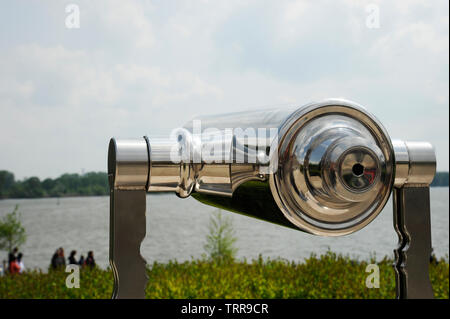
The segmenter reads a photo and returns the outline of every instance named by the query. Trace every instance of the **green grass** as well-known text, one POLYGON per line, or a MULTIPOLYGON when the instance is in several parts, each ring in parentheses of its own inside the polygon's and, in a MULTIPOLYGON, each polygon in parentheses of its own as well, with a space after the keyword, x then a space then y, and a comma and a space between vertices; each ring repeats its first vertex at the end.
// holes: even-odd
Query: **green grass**
MULTIPOLYGON (((250 262, 235 261, 221 264, 206 260, 194 260, 182 263, 172 262, 165 264, 155 263, 148 268, 149 281, 146 291, 146 298, 395 298, 395 278, 391 260, 385 258, 377 263, 380 270, 380 289, 370 289, 365 286, 366 277, 370 274, 365 272, 368 262, 355 260, 329 252, 319 257, 313 255, 302 263, 296 263, 279 260, 271 260, 265 261, 261 259, 250 262)), ((110 298, 113 285, 113 276, 110 270, 81 270, 80 288, 66 288, 65 281, 68 274, 61 271, 54 271, 47 274, 39 272, 28 272, 18 275, 0 277, 0 298, 110 298)), ((441 259, 438 264, 430 264, 430 276, 436 298, 449 298, 449 267, 448 260, 441 259)))

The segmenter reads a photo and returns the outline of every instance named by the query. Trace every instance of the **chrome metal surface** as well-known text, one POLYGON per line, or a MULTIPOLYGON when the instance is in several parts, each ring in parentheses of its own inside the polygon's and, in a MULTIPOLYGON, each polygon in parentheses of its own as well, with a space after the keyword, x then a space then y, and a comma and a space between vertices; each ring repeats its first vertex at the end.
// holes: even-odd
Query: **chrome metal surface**
POLYGON ((402 299, 432 299, 434 296, 429 276, 429 265, 432 248, 431 237, 430 209, 429 186, 417 187, 405 186, 394 190, 394 226, 399 238, 398 248, 394 251, 395 259, 394 267, 396 275, 396 290, 397 298, 402 299))
POLYGON ((429 186, 435 176, 436 166, 435 152, 432 145, 426 142, 393 141, 396 161, 396 173, 394 193, 394 227, 399 238, 397 249, 394 250, 395 258, 394 268, 396 273, 397 298, 401 299, 424 298, 434 298, 433 292, 429 276, 429 262, 432 248, 431 237, 429 186))
POLYGON ((264 180, 259 170, 261 166, 258 155, 253 156, 256 161, 248 163, 249 153, 248 149, 236 143, 236 136, 225 131, 218 130, 197 136, 181 129, 179 134, 167 139, 159 139, 149 138, 150 160, 150 176, 147 191, 152 192, 174 192, 180 197, 186 197, 194 192, 231 197, 234 190, 241 184, 250 180, 264 180), (242 153, 242 162, 238 161, 242 153))
POLYGON ((171 154, 174 148, 178 146, 178 142, 170 139, 158 139, 154 138, 152 139, 148 139, 150 152, 150 177, 148 183, 147 191, 154 192, 175 192, 179 189, 181 176, 180 175, 181 166, 180 168, 181 161, 171 159, 171 154))
POLYGON ((147 144, 144 138, 140 139, 111 139, 109 146, 108 159, 108 174, 113 177, 113 183, 112 187, 116 189, 140 190, 144 190, 149 176, 149 162, 147 144))
POLYGON ((396 160, 396 170, 395 187, 400 187, 406 184, 413 185, 430 185, 436 173, 436 160, 434 148, 429 142, 423 142, 401 141, 397 140, 393 142, 396 160))
POLYGON ((396 187, 401 187, 407 182, 409 173, 409 165, 410 161, 409 156, 408 149, 405 142, 400 140, 393 140, 392 143, 393 143, 395 158, 395 165, 396 169, 394 185, 396 187))
MULTIPOLYGON (((227 178, 222 181, 222 188, 226 189, 227 184, 231 186, 231 194, 238 190, 239 186, 251 180, 267 183, 270 189, 269 195, 290 226, 316 235, 333 236, 345 235, 361 229, 376 217, 386 203, 392 189, 394 164, 393 148, 387 133, 375 117, 353 102, 336 99, 311 104, 298 108, 245 112, 197 118, 203 129, 215 127, 222 133, 229 128, 233 132, 232 165, 214 168, 227 178), (232 170, 244 169, 237 161, 237 155, 241 151, 247 154, 261 154, 261 139, 267 146, 263 155, 267 155, 268 161, 256 161, 253 166, 247 164, 245 178, 233 179, 232 170), (258 133, 257 128, 274 128, 278 134, 275 139, 272 135, 258 133), (254 136, 236 135, 236 128, 244 130, 253 128, 254 136)), ((198 199, 210 204, 220 202, 223 208, 224 201, 219 198, 196 195, 198 199)), ((227 205, 234 211, 242 205, 233 200, 227 205)), ((195 132, 195 124, 188 123, 184 127, 191 132, 195 132)), ((246 208, 242 213, 255 215, 255 211, 246 208)), ((259 189, 258 184, 246 184, 246 191, 252 185, 259 189)), ((195 186, 194 191, 202 192, 201 188, 195 186)), ((208 165, 204 165, 203 170, 209 170, 208 165)), ((261 218, 259 213, 254 217, 261 218)))
POLYGON ((114 279, 113 299, 141 299, 145 298, 145 288, 148 280, 146 272, 146 262, 140 254, 140 246, 146 234, 146 220, 145 216, 146 204, 146 194, 145 190, 118 190, 116 189, 111 191, 110 199, 111 203, 110 216, 110 264, 113 271, 114 279))
POLYGON ((108 154, 108 173, 110 188, 110 263, 114 277, 114 288, 112 298, 126 299, 131 298, 144 298, 147 279, 145 262, 140 253, 140 245, 145 237, 146 231, 145 213, 146 209, 146 187, 149 171, 149 161, 146 140, 119 140, 111 139, 108 154))
POLYGON ((324 236, 337 236, 349 234, 364 227, 375 218, 387 202, 393 183, 393 149, 388 134, 377 120, 360 106, 352 102, 340 100, 328 100, 321 103, 311 104, 293 114, 280 129, 279 168, 277 172, 270 176, 270 184, 275 200, 288 219, 299 228, 311 233, 324 236))

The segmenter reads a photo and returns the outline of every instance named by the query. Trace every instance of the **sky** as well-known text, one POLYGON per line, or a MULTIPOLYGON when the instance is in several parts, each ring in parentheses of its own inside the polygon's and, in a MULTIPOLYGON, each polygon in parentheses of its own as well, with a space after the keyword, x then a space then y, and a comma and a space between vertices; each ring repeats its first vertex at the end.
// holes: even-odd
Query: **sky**
POLYGON ((164 135, 196 116, 295 104, 299 106, 326 98, 341 97, 360 103, 381 121, 392 138, 429 141, 436 147, 438 171, 449 170, 449 2, 445 0, 371 1, 318 0, 302 1, 201 1, 122 1, 118 0, 50 1, 0 0, 0 168, 13 172, 18 179, 34 176, 41 178, 55 177, 68 172, 106 171, 108 142, 111 137, 140 137, 144 135, 164 135))

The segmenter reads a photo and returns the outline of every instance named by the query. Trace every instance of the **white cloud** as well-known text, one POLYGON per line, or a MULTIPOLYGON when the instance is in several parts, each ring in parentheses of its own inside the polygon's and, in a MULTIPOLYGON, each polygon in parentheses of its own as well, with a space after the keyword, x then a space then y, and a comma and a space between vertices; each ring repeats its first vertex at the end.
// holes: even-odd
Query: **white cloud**
POLYGON ((107 34, 112 37, 121 41, 124 46, 130 46, 134 49, 144 50, 152 48, 156 41, 152 24, 146 13, 150 13, 154 10, 153 6, 150 2, 132 1, 109 0, 107 1, 83 1, 80 5, 82 12, 86 13, 88 19, 86 28, 88 28, 92 25, 96 24, 107 34))

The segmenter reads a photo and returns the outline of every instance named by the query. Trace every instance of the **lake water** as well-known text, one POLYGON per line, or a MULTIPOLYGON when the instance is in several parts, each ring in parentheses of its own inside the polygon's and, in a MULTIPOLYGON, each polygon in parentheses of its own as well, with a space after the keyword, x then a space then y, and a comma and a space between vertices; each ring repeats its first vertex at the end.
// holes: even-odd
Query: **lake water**
MULTIPOLYGON (((52 255, 57 247, 63 246, 67 255, 73 249, 86 256, 87 250, 93 250, 98 264, 102 267, 108 266, 109 233, 109 197, 75 197, 77 198, 16 199, 0 200, 0 217, 11 211, 19 203, 19 211, 28 236, 26 244, 20 249, 24 254, 24 263, 27 268, 39 268, 46 270, 52 255)), ((361 259, 367 259, 375 253, 378 260, 387 255, 392 257, 398 240, 392 224, 392 202, 391 199, 379 216, 365 228, 351 235, 335 238, 319 237, 225 211, 224 214, 232 219, 237 238, 238 258, 256 259, 259 254, 266 257, 301 261, 313 252, 318 254, 326 252, 329 247, 333 251, 361 259)), ((209 219, 215 208, 203 205, 192 198, 181 199, 172 194, 147 195, 147 236, 141 247, 142 254, 149 264, 154 261, 163 262, 176 259, 180 261, 201 257, 208 229, 209 219)), ((432 239, 435 254, 439 257, 449 255, 449 187, 431 188, 432 230, 432 239)), ((7 258, 6 252, 1 252, 0 261, 7 258)))

